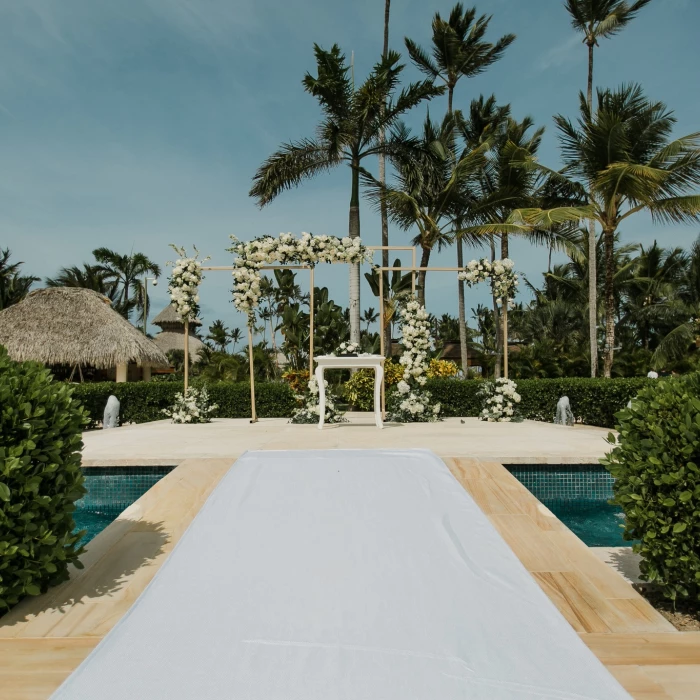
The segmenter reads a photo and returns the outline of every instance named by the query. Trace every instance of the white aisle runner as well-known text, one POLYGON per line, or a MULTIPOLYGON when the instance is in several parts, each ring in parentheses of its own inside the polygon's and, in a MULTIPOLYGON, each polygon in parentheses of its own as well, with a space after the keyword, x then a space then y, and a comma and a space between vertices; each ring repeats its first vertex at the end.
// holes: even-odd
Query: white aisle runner
POLYGON ((78 700, 518 700, 538 698, 577 700, 620 700, 629 696, 580 640, 440 459, 424 450, 335 450, 315 451, 248 452, 230 469, 147 589, 118 624, 53 696, 78 700))

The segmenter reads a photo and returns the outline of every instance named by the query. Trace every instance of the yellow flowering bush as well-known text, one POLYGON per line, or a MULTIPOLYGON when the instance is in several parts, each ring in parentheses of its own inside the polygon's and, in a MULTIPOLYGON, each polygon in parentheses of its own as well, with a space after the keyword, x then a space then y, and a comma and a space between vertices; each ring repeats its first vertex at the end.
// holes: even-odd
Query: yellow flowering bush
POLYGON ((435 359, 431 359, 427 371, 427 377, 431 379, 434 378, 446 378, 456 376, 459 371, 457 364, 449 360, 435 359))
MULTIPOLYGON (((348 402, 356 409, 366 411, 373 410, 374 370, 369 368, 357 370, 352 376, 344 385, 343 393, 348 402)), ((404 370, 403 366, 388 359, 384 364, 385 376, 385 382, 387 388, 398 383, 402 379, 404 370)))

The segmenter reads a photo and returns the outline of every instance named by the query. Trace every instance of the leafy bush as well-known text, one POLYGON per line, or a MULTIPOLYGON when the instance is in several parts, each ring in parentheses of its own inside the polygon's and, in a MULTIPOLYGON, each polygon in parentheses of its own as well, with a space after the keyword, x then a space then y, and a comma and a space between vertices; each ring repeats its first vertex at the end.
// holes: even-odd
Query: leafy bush
POLYGON ((684 598, 700 599, 700 375, 695 374, 681 379, 661 381, 643 389, 629 407, 617 413, 619 435, 617 439, 611 434, 609 441, 616 446, 602 462, 615 478, 614 499, 625 511, 626 521, 624 536, 629 540, 640 540, 632 547, 643 557, 640 566, 643 579, 661 586, 665 596, 671 599, 684 598))
MULTIPOLYGON (((374 368, 364 368, 355 372, 345 384, 343 390, 344 396, 356 410, 365 411, 373 411, 374 399, 374 368)), ((395 385, 402 379, 404 370, 402 365, 389 359, 384 365, 385 377, 385 387, 388 388, 395 385)))
MULTIPOLYGON (((114 394, 120 401, 120 424, 146 422, 164 419, 163 410, 174 406, 177 394, 183 392, 183 384, 179 382, 149 382, 121 383, 105 382, 92 384, 82 384, 75 387, 74 396, 82 402, 89 415, 91 427, 97 427, 102 421, 105 405, 110 394, 114 394)), ((210 400, 218 406, 216 416, 224 418, 245 418, 251 416, 250 385, 246 382, 217 382, 206 384, 210 400)), ((296 406, 294 393, 286 382, 257 382, 256 387, 256 406, 258 417, 290 417, 296 406)))
POLYGON ((51 586, 67 580, 69 563, 79 566, 78 557, 84 549, 78 546, 79 535, 73 534, 75 524, 73 520, 74 504, 85 492, 80 464, 81 432, 87 421, 85 411, 71 399, 72 390, 68 385, 53 380, 49 371, 35 363, 18 363, 10 360, 4 348, 0 347, 0 614, 27 595, 38 595, 51 586))
POLYGON ((431 359, 426 373, 428 378, 445 378, 455 376, 459 373, 459 368, 456 363, 450 360, 438 359, 431 359))

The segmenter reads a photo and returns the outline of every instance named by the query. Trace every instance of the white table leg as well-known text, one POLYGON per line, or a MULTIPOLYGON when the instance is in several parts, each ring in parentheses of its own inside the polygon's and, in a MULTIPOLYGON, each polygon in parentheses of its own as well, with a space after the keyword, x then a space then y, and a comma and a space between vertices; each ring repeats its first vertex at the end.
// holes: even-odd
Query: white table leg
POLYGON ((383 366, 379 364, 375 366, 374 402, 375 423, 378 429, 383 429, 381 398, 381 389, 384 373, 383 366))
POLYGON ((321 366, 317 366, 315 373, 315 377, 318 385, 319 393, 319 419, 318 428, 319 430, 323 429, 325 417, 326 403, 324 376, 324 368, 321 366))

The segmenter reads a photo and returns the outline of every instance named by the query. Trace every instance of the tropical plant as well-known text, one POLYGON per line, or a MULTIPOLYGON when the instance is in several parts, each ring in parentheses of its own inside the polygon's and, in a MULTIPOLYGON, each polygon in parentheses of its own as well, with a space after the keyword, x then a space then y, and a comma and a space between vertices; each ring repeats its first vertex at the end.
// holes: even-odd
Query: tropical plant
MULTIPOLYGON (((327 51, 315 44, 314 50, 317 66, 317 76, 307 73, 303 81, 304 89, 318 100, 324 116, 317 129, 317 136, 285 144, 259 167, 255 175, 250 193, 260 206, 268 204, 283 191, 297 186, 303 181, 341 164, 347 164, 351 170, 351 191, 349 217, 349 237, 360 237, 360 173, 363 161, 382 152, 390 154, 406 146, 400 130, 384 141, 380 136, 393 128, 401 116, 419 103, 443 92, 429 80, 412 83, 395 96, 403 66, 398 53, 390 51, 375 65, 365 82, 356 88, 344 55, 337 44, 327 51)), ((350 300, 351 340, 359 342, 360 337, 359 266, 355 264, 350 267, 350 300)))
MULTIPOLYGON (((588 48, 587 102, 589 111, 593 111, 593 85, 594 49, 598 44, 598 38, 609 38, 621 31, 650 0, 637 0, 631 4, 623 0, 565 0, 565 7, 571 17, 573 28, 584 36, 583 42, 588 48)), ((595 251, 597 246, 595 220, 590 218, 588 234, 588 255, 591 262, 588 281, 589 337, 591 364, 591 376, 596 377, 598 352, 597 337, 597 272, 595 251)))
POLYGON ((669 599, 689 598, 700 602, 700 520, 697 515, 700 495, 700 375, 694 374, 681 379, 657 380, 644 389, 617 416, 619 436, 609 435, 609 442, 615 447, 602 462, 615 478, 614 499, 625 511, 625 539, 636 541, 632 548, 641 556, 640 568, 642 579, 660 587, 669 599))
POLYGON ((38 277, 22 275, 19 271, 24 262, 10 262, 11 252, 9 249, 0 249, 0 310, 5 308, 22 300, 28 293, 33 283, 40 280, 38 277))
POLYGON ((369 333, 369 328, 371 324, 377 322, 379 315, 377 311, 372 307, 370 307, 364 311, 362 317, 362 321, 367 324, 366 328, 366 332, 369 333))
POLYGON ((80 467, 83 429, 88 423, 88 414, 72 396, 72 390, 66 383, 54 381, 50 372, 38 363, 28 362, 20 363, 10 360, 5 349, 0 347, 0 493, 0 614, 28 595, 35 596, 68 579, 70 564, 83 568, 78 559, 83 552, 79 542, 84 532, 76 532, 73 516, 76 501, 84 495, 83 476, 80 467))
POLYGON ((217 319, 209 326, 207 339, 214 343, 218 348, 219 352, 225 353, 230 340, 230 332, 222 320, 217 319))
MULTIPOLYGON (((448 98, 448 115, 452 117, 454 92, 459 80, 464 77, 472 77, 484 72, 487 68, 501 58, 505 50, 515 39, 515 35, 511 34, 504 35, 495 44, 484 40, 491 18, 485 15, 476 18, 476 8, 465 9, 461 3, 456 3, 446 21, 439 13, 435 14, 432 24, 431 55, 407 37, 405 43, 411 60, 421 71, 435 81, 440 80, 446 85, 448 98)), ((463 282, 458 280, 458 307, 459 331, 462 365, 465 376, 468 369, 466 319, 463 282)), ((463 240, 457 236, 456 240, 458 268, 463 266, 463 240)))
POLYGON ((122 255, 103 246, 92 251, 98 265, 94 268, 103 274, 105 280, 114 284, 118 301, 118 309, 123 316, 128 319, 133 308, 142 309, 144 304, 143 294, 140 293, 141 278, 147 275, 152 275, 157 278, 161 273, 161 268, 142 253, 131 253, 127 255, 122 255))
MULTIPOLYGON (((393 323, 396 316, 401 299, 410 292, 412 285, 412 273, 403 274, 399 269, 390 273, 386 270, 382 274, 382 281, 384 297, 384 328, 389 330, 389 339, 393 338, 393 323)), ((379 283, 379 272, 373 269, 371 273, 365 273, 365 277, 374 296, 379 297, 380 292, 379 283)), ((393 267, 400 268, 402 262, 398 258, 394 260, 393 267)), ((387 351, 390 356, 391 347, 387 351)))
POLYGON ((602 227, 605 255, 605 342, 604 375, 610 378, 614 359, 615 329, 614 245, 616 233, 620 224, 635 213, 646 209, 654 221, 668 223, 697 221, 700 217, 700 194, 687 192, 700 184, 700 132, 671 140, 671 132, 676 120, 662 102, 653 102, 646 98, 640 86, 632 84, 613 90, 597 90, 597 112, 591 113, 584 95, 580 94, 580 116, 576 125, 562 115, 554 117, 559 131, 566 174, 577 179, 578 186, 583 189, 589 188, 587 194, 592 204, 588 214, 602 227))

